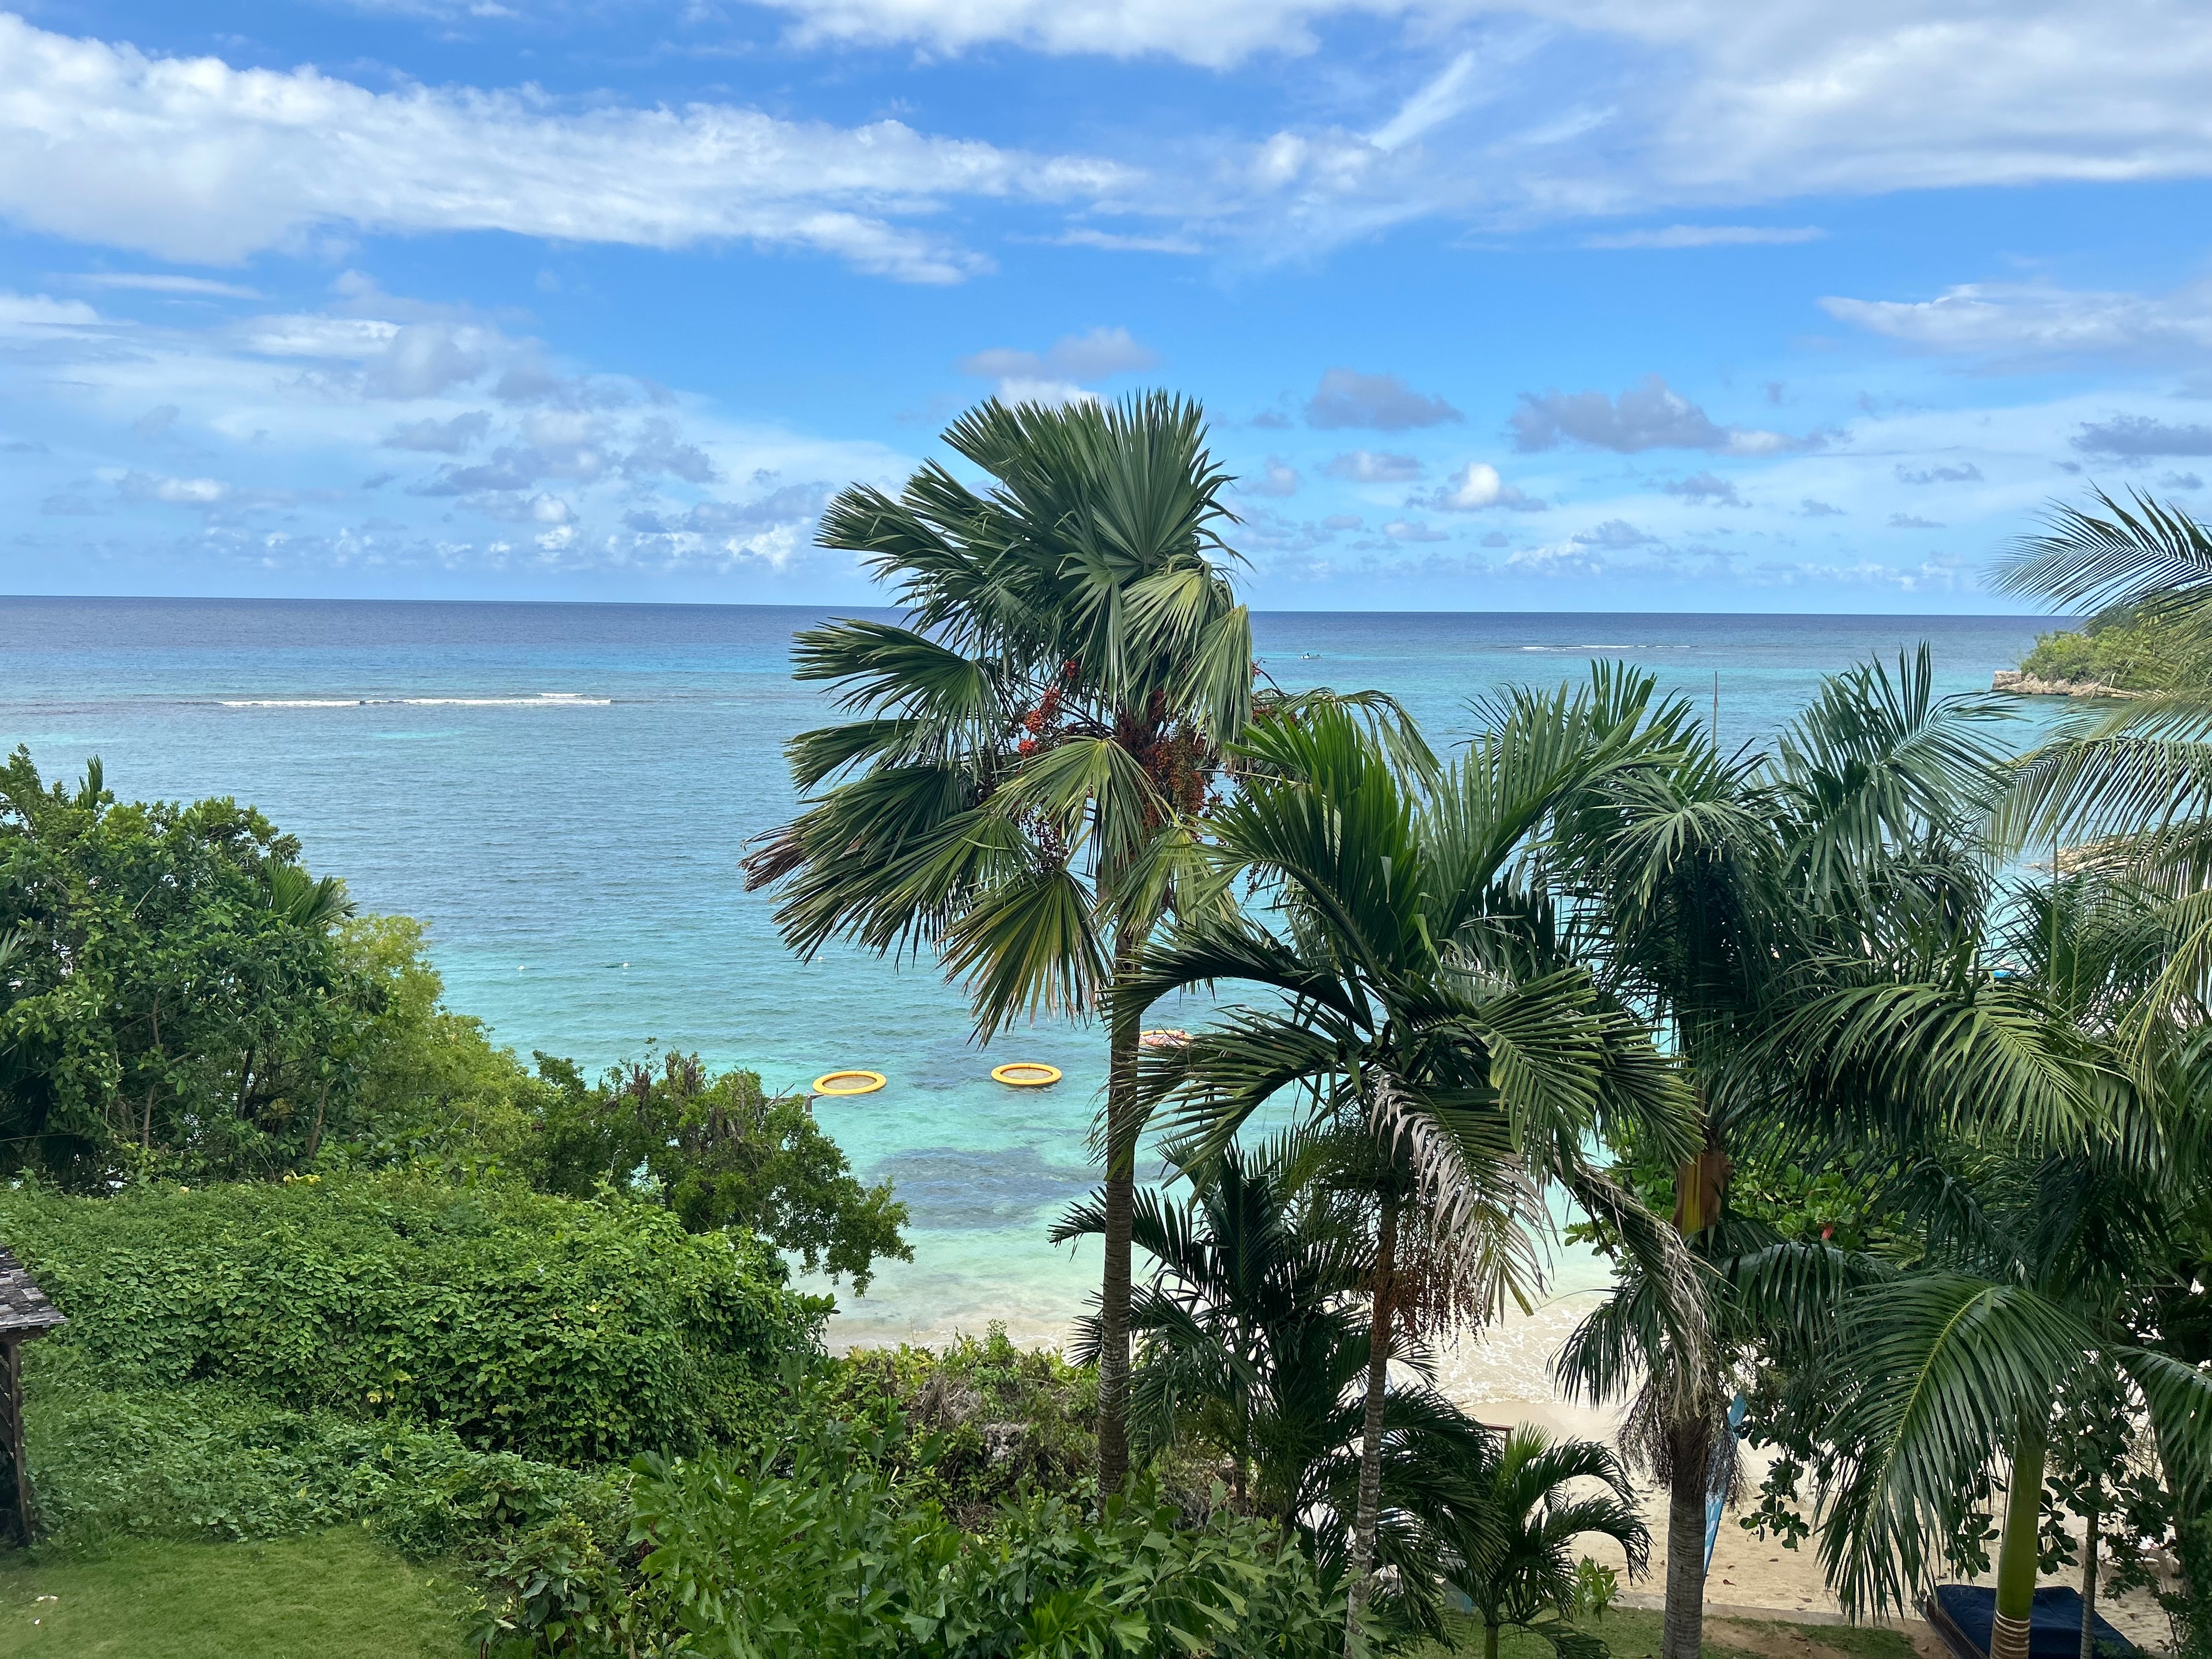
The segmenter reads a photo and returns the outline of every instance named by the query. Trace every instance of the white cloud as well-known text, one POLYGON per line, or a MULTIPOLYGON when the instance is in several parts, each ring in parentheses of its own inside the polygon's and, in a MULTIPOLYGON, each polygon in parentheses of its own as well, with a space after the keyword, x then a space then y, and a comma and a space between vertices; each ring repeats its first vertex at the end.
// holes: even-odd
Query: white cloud
POLYGON ((1149 368, 1158 363, 1158 354, 1135 340, 1125 327, 1098 327, 1082 334, 1065 336, 1043 353, 1006 348, 989 348, 962 358, 957 365, 964 374, 1009 383, 1071 386, 1149 368))
POLYGON ((1252 147, 1245 177, 1280 198, 1304 226, 1345 234, 1419 212, 1470 209, 1547 218, 1707 207, 1917 188, 2203 176, 2212 170, 2212 113, 2201 92, 2212 70, 2212 11, 2166 0, 2019 0, 2003 7, 1954 0, 1775 0, 1752 11, 1725 0, 775 0, 803 39, 909 42, 953 52, 988 42, 1128 58, 1164 56, 1221 68, 1255 56, 1312 53, 1328 21, 1365 17, 1401 21, 1419 66, 1360 130, 1313 128, 1277 133, 1252 147), (1378 163, 1434 149, 1402 173, 1378 163))
POLYGON ((1498 507, 1521 511, 1543 511, 1547 504, 1522 492, 1518 487, 1504 483, 1496 468, 1486 463, 1471 462, 1450 476, 1436 493, 1414 503, 1440 511, 1473 512, 1498 507))
POLYGON ((1178 255, 1195 255, 1205 251, 1200 244, 1189 237, 1172 234, 1151 235, 1114 233, 1087 228, 1077 228, 1048 239, 1056 246, 1086 246, 1113 252, 1131 252, 1178 255))
POLYGON ((1297 494, 1302 481, 1299 472, 1280 457, 1270 454, 1267 459, 1263 471, 1258 477, 1239 477, 1236 487, 1240 494, 1275 498, 1286 498, 1297 494))
POLYGON ((1462 421, 1465 416, 1441 397, 1417 392, 1395 373, 1367 374, 1342 367, 1327 369, 1304 412, 1307 423, 1317 428, 1369 428, 1386 431, 1399 431, 1462 421))
POLYGON ((242 285, 184 275, 161 273, 114 273, 94 272, 76 274, 66 279, 76 285, 106 290, 132 290, 197 297, 253 300, 262 297, 257 290, 242 285))
POLYGON ((2086 454, 2130 460, 2172 456, 2212 456, 2212 427, 2200 422, 2172 422, 2139 415, 2120 415, 2101 422, 2086 422, 2069 441, 2070 447, 2086 454))
POLYGON ((1420 477, 1423 465, 1416 457, 1407 454, 1358 449, 1338 455, 1328 461, 1322 470, 1331 478, 1361 483, 1404 482, 1420 477))
POLYGON ((400 424, 386 434, 381 442, 388 448, 459 455, 484 438, 492 417, 485 411, 475 410, 441 421, 431 416, 400 424))
POLYGON ((102 319, 91 306, 78 301, 58 301, 44 295, 20 295, 0 290, 0 335, 44 335, 58 330, 75 331, 98 325, 102 319))
POLYGON ((1007 404, 1036 404, 1052 406, 1099 401, 1097 393, 1072 380, 1012 376, 998 380, 994 395, 1007 404))
POLYGON ((1723 478, 1710 471, 1704 471, 1679 479, 1662 482, 1661 488, 1664 493, 1697 505, 1745 507, 1749 505, 1740 494, 1733 480, 1723 478))
POLYGON ((2155 361, 2180 350, 2194 356, 2212 346, 2212 285, 2198 284, 2161 297, 2019 284, 1966 284, 1951 288, 1932 301, 1907 301, 1825 297, 1820 304, 1838 319, 1930 352, 2021 359, 2103 356, 2155 361))
POLYGON ((1383 533, 1393 540, 1401 542, 1433 543, 1449 540, 1449 533, 1434 529, 1422 521, 1393 520, 1382 526, 1383 533))
POLYGON ((154 476, 135 471, 125 474, 118 483, 118 495, 127 501, 198 506, 210 506, 222 501, 233 493, 229 484, 210 477, 190 478, 154 476))
POLYGON ((524 235, 669 247, 707 240, 741 239, 829 252, 866 270, 915 282, 955 282, 983 266, 978 256, 896 221, 953 198, 1085 198, 1122 180, 1122 171, 1099 161, 1033 156, 972 141, 930 137, 889 119, 855 128, 790 121, 730 106, 566 110, 538 94, 416 88, 380 94, 305 67, 287 72, 233 69, 217 58, 155 58, 131 47, 52 33, 0 13, 0 211, 26 228, 191 263, 229 263, 331 223, 399 232, 503 230, 524 235))
POLYGON ((337 304, 368 312, 255 316, 198 327, 113 323, 82 302, 0 295, 0 334, 12 317, 33 330, 40 349, 0 352, 0 406, 39 408, 41 443, 11 446, 0 475, 0 509, 20 526, 15 559, 190 559, 204 572, 223 568, 465 571, 806 574, 828 583, 854 580, 851 558, 812 549, 813 523, 831 486, 855 478, 890 484, 910 470, 911 461, 872 443, 825 441, 720 416, 702 403, 616 375, 579 374, 494 326, 347 285, 337 304), (529 368, 528 400, 497 407, 496 392, 529 368), (191 461, 149 466, 149 445, 191 461))
POLYGON ((1784 228, 1718 225, 1677 225, 1666 228, 1594 235, 1584 240, 1583 246, 1602 250, 1650 249, 1655 250, 1694 249, 1723 246, 1795 245, 1821 240, 1827 233, 1814 227, 1784 228))

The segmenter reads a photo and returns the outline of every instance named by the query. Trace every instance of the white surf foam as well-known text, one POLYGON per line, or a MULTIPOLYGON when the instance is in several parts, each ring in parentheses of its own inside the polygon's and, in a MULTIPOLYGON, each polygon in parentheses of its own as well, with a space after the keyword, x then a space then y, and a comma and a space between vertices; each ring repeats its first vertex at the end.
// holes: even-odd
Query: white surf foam
POLYGON ((432 707, 593 707, 611 705, 612 698, 588 696, 576 693, 547 693, 525 697, 394 697, 326 699, 221 699, 220 707, 233 708, 329 708, 388 706, 432 707))

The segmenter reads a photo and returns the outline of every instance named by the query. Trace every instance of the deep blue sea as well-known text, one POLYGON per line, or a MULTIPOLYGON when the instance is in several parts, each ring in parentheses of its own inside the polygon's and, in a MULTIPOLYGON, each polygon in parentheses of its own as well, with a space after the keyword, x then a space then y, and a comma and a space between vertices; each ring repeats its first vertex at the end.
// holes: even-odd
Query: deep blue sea
MULTIPOLYGON (((452 1006, 483 1017, 500 1042, 568 1055, 592 1069, 660 1045, 758 1069, 772 1087, 799 1087, 833 1067, 871 1066, 890 1079, 883 1091, 816 1109, 865 1176, 891 1177, 913 1212, 915 1262, 890 1267, 832 1329, 844 1341, 937 1334, 1004 1319, 1018 1336, 1057 1334, 1094 1282, 1095 1263, 1047 1247, 1043 1229, 1058 1206, 1091 1184, 1084 1144, 1103 1066, 1097 1032, 1055 1024, 1022 1029, 977 1049, 962 997, 926 963, 896 964, 843 952, 800 964, 777 941, 766 896, 744 893, 737 864, 746 841, 790 812, 782 742, 827 714, 822 696, 787 677, 790 634, 826 613, 789 608, 455 603, 0 599, 0 741, 26 744, 46 774, 74 777, 94 754, 123 798, 237 797, 302 837, 313 870, 342 876, 363 908, 423 918, 452 1006), (1060 1065, 1066 1079, 1051 1091, 1013 1091, 989 1081, 992 1065, 1020 1057, 1060 1065)), ((1469 702, 1507 682, 1556 683, 1596 657, 1626 658, 1712 707, 1729 742, 1771 732, 1837 668, 1927 640, 1948 690, 1982 690, 2051 623, 2027 618, 1645 615, 1269 613, 1255 618, 1263 666, 1284 687, 1378 688, 1401 697, 1437 740, 1464 734, 1469 702)))

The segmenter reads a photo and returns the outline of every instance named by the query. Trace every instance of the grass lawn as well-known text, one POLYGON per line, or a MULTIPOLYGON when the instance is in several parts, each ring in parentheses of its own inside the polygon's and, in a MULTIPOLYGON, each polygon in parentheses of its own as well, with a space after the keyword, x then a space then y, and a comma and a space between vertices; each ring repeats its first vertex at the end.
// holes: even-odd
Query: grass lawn
POLYGON ((0 1554, 0 1656, 39 1655, 72 1659, 462 1659, 459 1588, 443 1574, 410 1565, 356 1528, 338 1528, 323 1534, 265 1544, 231 1545, 151 1540, 123 1541, 92 1554, 38 1558, 0 1554))
MULTIPOLYGON (((1717 1618, 1709 1614, 1705 1626, 1704 1659, 1916 1659, 1914 1649, 1903 1634, 1883 1627, 1804 1625, 1781 1620, 1769 1621, 1717 1618)), ((1655 1659, 1660 1650, 1662 1616, 1656 1611, 1616 1607, 1585 1628, 1607 1644, 1613 1659, 1655 1659)), ((1507 1629, 1500 1638, 1500 1659, 1555 1659, 1550 1644, 1525 1632, 1507 1629)), ((1446 1654, 1480 1654, 1483 1633, 1479 1625, 1465 1620, 1458 1630, 1455 1648, 1430 1644, 1412 1650, 1407 1659, 1443 1659, 1446 1654)))

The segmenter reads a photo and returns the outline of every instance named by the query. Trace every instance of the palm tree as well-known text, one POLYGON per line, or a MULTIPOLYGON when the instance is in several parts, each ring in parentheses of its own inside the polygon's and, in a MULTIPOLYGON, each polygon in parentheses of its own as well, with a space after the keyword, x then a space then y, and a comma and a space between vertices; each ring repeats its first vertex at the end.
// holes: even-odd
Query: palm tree
POLYGON ((1737 1364, 1759 1342, 1772 1290, 1746 1300, 1761 1279, 1813 1296, 1833 1290, 1837 1264, 1822 1253, 1778 1252, 1772 1237, 1730 1224, 1727 1197, 1733 1152, 1851 1140, 1894 1152, 1938 1130, 1983 1124, 2057 1126, 2084 1115, 2081 1073, 2039 1042, 2008 988, 1991 983, 1978 954, 1990 884, 1981 827, 2002 780, 2002 757, 1982 731, 2000 709, 1990 698, 1937 698, 1926 647, 1894 671, 1870 663, 1837 676, 1768 751, 1724 757, 1709 738, 1690 743, 1672 773, 1645 768, 1589 795, 1554 842, 1547 878, 1600 941, 1600 984, 1662 1033, 1695 1088, 1703 1147, 1674 1170, 1674 1225, 1705 1265, 1708 1312, 1694 1346, 1658 1318, 1653 1291, 1632 1267, 1559 1357, 1561 1380, 1595 1400, 1633 1395, 1629 1443, 1668 1486, 1664 1659, 1696 1659, 1701 1650, 1706 1505, 1730 1486, 1735 1459, 1726 1419, 1737 1364))
MULTIPOLYGON (((857 718, 799 735, 787 750, 805 808, 747 859, 747 885, 781 884, 778 926, 802 956, 842 939, 884 953, 930 950, 971 990, 980 1036, 1024 1014, 1087 1015, 1127 976, 1164 914, 1203 901, 1194 823, 1252 706, 1254 673, 1248 617, 1224 572, 1226 476, 1210 457, 1199 406, 1161 392, 1110 405, 980 405, 947 429, 945 442, 995 481, 981 494, 931 461, 895 497, 858 484, 839 495, 823 518, 820 544, 860 553, 906 615, 902 623, 842 619, 797 635, 795 674, 834 685, 836 706, 857 718)), ((1103 1491, 1118 1490, 1125 1474, 1137 1030, 1111 1032, 1107 1093, 1098 1474, 1103 1491)))
MULTIPOLYGON (((1251 1149, 1231 1142, 1212 1164, 1192 1169, 1193 1196, 1180 1202, 1148 1190, 1139 1193, 1134 1240, 1153 1260, 1152 1275, 1134 1297, 1132 1323, 1141 1341, 1132 1389, 1132 1431, 1147 1450, 1195 1438, 1229 1449, 1234 1501, 1277 1521, 1285 1536, 1299 1533, 1316 1563, 1342 1568, 1362 1474, 1370 1331, 1356 1301, 1370 1282, 1372 1237, 1357 1212, 1363 1195, 1338 1184, 1345 1147, 1302 1128, 1271 1137, 1251 1149)), ((1398 1514, 1450 1499, 1437 1485, 1436 1471, 1464 1466, 1495 1437, 1435 1391, 1428 1352, 1419 1344, 1396 1351, 1413 1378, 1391 1377, 1382 1409, 1381 1486, 1385 1508, 1398 1514)), ((1378 1557, 1416 1578, 1433 1567, 1402 1528, 1378 1540, 1378 1557)), ((1103 1209, 1097 1195, 1073 1208, 1054 1231, 1056 1241, 1101 1231, 1103 1209)), ((1085 1321, 1076 1357, 1095 1346, 1096 1320, 1085 1321)))
POLYGON ((1264 1004, 1233 1007, 1186 1048, 1146 1058, 1146 1097, 1169 1103, 1187 1168, 1218 1156, 1247 1122, 1279 1096, 1303 1100, 1315 1124, 1362 1152, 1355 1180, 1373 1194, 1367 1365, 1350 1556, 1349 1653, 1358 1640, 1381 1525, 1388 1370, 1400 1336, 1491 1317, 1534 1281, 1534 1240, 1547 1223, 1538 1188, 1553 1178, 1658 1253, 1660 1235, 1585 1163, 1583 1144, 1596 1131, 1635 1124, 1651 1146, 1686 1150, 1686 1103, 1674 1073, 1632 1019, 1601 1006, 1588 973, 1565 959, 1550 908, 1518 878, 1515 865, 1561 804, 1613 770, 1649 763, 1674 729, 1602 679, 1595 692, 1531 702, 1449 768, 1402 768, 1346 712, 1324 708, 1255 725, 1238 750, 1242 787, 1212 817, 1215 858, 1266 896, 1267 919, 1208 910, 1152 950, 1115 998, 1115 1023, 1132 1030, 1157 998, 1219 981, 1243 981, 1267 994, 1264 1004))
MULTIPOLYGON (((1137 1194, 1133 1239, 1152 1260, 1152 1273, 1133 1295, 1132 1326, 1139 1345, 1132 1384, 1132 1435, 1139 1451, 1156 1450, 1195 1433, 1229 1449, 1233 1498, 1294 1528, 1316 1497, 1307 1474, 1334 1445, 1330 1431, 1340 1405, 1335 1356, 1364 1340, 1364 1324, 1346 1304, 1366 1281, 1358 1227, 1342 1194, 1321 1181, 1328 1151, 1311 1135, 1291 1132, 1251 1148, 1231 1143, 1210 1164, 1191 1170, 1192 1194, 1181 1201, 1147 1188, 1137 1194)), ((1103 1197, 1096 1194, 1071 1208, 1051 1232, 1054 1243, 1104 1231, 1103 1197)), ((1083 1321, 1074 1357, 1086 1358, 1097 1344, 1097 1319, 1083 1321)))
POLYGON ((2078 1122, 2021 1123, 2002 1135, 1938 1128, 1887 1182, 1883 1205, 1905 1258, 1860 1261, 1826 1335, 1808 1355, 1817 1431, 1839 1455, 1820 1551, 1838 1595, 1853 1608, 1895 1607, 1927 1583, 1960 1536, 1969 1502, 2001 1458, 2009 1465, 1997 1565, 1993 1659, 2024 1656, 2037 1571, 2045 1460, 2063 1397, 2088 1393, 2130 1401, 2150 1423, 2171 1484, 2183 1489, 2212 1473, 2212 1380, 2144 1334, 2148 1288, 2172 1273, 2181 1218, 2203 1176, 2204 1078, 2191 1034, 2205 1029, 2207 1008, 2172 1005, 2160 987, 2173 934, 2168 904, 2094 866, 2020 889, 1990 952, 2006 963, 2003 994, 2014 1023, 2044 1029, 2039 1047, 2077 1067, 2095 1111, 2078 1122), (2126 1052, 2144 999, 2159 1000, 2156 1022, 2185 1038, 2161 1045, 2149 1079, 2126 1052))
POLYGON ((1465 1595, 1483 1625, 1485 1659, 1498 1659, 1500 1633, 1508 1626, 1530 1629, 1553 1641, 1565 1656, 1579 1646, 1571 1628, 1579 1594, 1576 1542, 1587 1535, 1608 1537, 1621 1547, 1632 1575, 1643 1571, 1650 1542, 1626 1472, 1616 1455, 1601 1444, 1574 1438, 1553 1439, 1539 1429, 1524 1425, 1486 1443, 1459 1470, 1460 1490, 1420 1516, 1443 1562, 1443 1583, 1465 1595), (1595 1482, 1601 1490, 1578 1496, 1570 1489, 1577 1482, 1595 1482))
MULTIPOLYGON (((2212 976, 2212 687, 2183 684, 2096 713, 2069 714, 2020 765, 1999 824, 2008 849, 2056 848, 2069 842, 2095 847, 2100 858, 2174 901, 2180 941, 2168 959, 2165 991, 2171 997, 2201 997, 2212 976)), ((1999 586, 2075 608, 2150 614, 2212 637, 2212 532, 2176 507, 2134 491, 2126 505, 2097 490, 2091 507, 2053 507, 2040 533, 2023 539, 1996 572, 1999 586)), ((2149 1028, 2139 1018, 2135 1031, 2147 1037, 2149 1028)))

